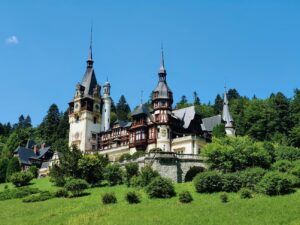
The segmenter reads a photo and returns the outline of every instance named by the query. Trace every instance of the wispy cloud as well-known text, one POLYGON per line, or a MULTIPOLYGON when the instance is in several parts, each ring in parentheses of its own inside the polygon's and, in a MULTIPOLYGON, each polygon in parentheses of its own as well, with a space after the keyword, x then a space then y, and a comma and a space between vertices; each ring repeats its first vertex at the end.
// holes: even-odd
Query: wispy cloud
POLYGON ((19 42, 18 38, 17 37, 13 35, 14 36, 11 36, 6 39, 6 43, 9 44, 18 44, 19 42))

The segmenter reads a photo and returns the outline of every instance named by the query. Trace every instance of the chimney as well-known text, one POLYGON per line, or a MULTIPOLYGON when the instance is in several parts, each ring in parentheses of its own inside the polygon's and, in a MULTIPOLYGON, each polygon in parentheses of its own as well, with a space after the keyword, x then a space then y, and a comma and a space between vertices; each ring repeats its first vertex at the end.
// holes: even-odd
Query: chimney
POLYGON ((43 149, 47 146, 45 145, 47 144, 43 143, 42 142, 41 149, 43 149))
POLYGON ((39 150, 37 145, 34 145, 34 151, 35 155, 39 155, 39 150))

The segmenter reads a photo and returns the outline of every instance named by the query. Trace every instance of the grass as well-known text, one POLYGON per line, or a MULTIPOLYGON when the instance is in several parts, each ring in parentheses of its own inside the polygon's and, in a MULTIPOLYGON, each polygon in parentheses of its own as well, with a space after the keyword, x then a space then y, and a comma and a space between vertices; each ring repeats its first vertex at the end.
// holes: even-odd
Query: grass
MULTIPOLYGON (((113 225, 133 225, 137 224, 150 225, 187 225, 192 224, 223 225, 300 225, 300 190, 290 195, 274 197, 270 197, 257 195, 252 199, 240 199, 239 194, 228 194, 229 198, 229 202, 224 204, 220 200, 220 194, 196 194, 192 183, 176 184, 176 189, 177 193, 185 190, 191 191, 194 200, 191 204, 180 204, 177 197, 161 200, 163 199, 154 200, 147 197, 143 191, 138 191, 141 196, 141 204, 129 205, 125 200, 125 194, 130 190, 134 190, 124 186, 92 188, 87 191, 91 194, 86 196, 77 198, 56 198, 48 200, 44 202, 30 203, 23 203, 21 199, 17 199, 4 201, 0 201, 0 224, 11 225, 20 224, 51 224, 56 225, 60 224, 79 225, 90 224, 113 225), (118 203, 113 205, 103 205, 101 201, 101 195, 107 192, 115 192, 118 199, 118 203)), ((47 178, 32 181, 31 187, 37 187, 42 190, 55 191, 57 188, 52 185, 47 178)), ((4 191, 4 184, 0 184, 0 191, 4 191)))

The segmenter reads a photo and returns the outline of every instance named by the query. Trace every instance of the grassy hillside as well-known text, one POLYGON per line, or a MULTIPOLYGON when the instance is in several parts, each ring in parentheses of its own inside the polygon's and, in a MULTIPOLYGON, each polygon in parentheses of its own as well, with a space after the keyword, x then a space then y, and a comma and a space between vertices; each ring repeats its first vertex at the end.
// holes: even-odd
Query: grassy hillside
MULTIPOLYGON (((219 194, 199 194, 195 193, 192 183, 176 184, 177 193, 183 190, 190 190, 195 200, 190 204, 184 205, 179 203, 177 197, 165 200, 150 200, 141 190, 142 202, 137 205, 129 205, 124 199, 124 195, 129 189, 125 186, 93 188, 88 190, 90 195, 77 198, 55 198, 44 202, 32 203, 23 203, 21 199, 17 199, 4 201, 0 201, 0 224, 6 225, 37 224, 63 224, 78 225, 87 224, 116 225, 120 224, 125 225, 158 225, 183 225, 187 224, 224 225, 278 225, 295 225, 300 224, 300 191, 290 195, 276 197, 256 196, 252 199, 248 200, 241 200, 237 194, 229 194, 229 203, 220 203, 219 194), (119 202, 115 205, 103 205, 100 200, 101 194, 107 192, 115 192, 119 202)), ((34 181, 32 186, 44 190, 54 191, 57 188, 52 186, 48 179, 39 179, 34 181)), ((4 190, 4 184, 0 184, 0 191, 4 190)))

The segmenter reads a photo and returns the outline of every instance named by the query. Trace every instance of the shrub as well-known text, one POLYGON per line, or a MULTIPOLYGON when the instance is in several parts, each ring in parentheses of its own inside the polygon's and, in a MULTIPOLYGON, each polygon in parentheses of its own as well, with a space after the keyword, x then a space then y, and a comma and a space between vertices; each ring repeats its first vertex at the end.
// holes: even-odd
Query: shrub
POLYGON ((229 202, 229 199, 227 194, 225 193, 221 193, 220 198, 220 199, 222 203, 226 203, 229 202))
POLYGON ((84 190, 88 188, 88 184, 85 180, 81 179, 76 179, 72 178, 66 182, 65 186, 66 190, 71 192, 73 197, 79 196, 83 194, 84 190))
POLYGON ((37 178, 38 177, 38 173, 39 169, 35 166, 30 166, 28 170, 28 171, 32 173, 34 178, 37 178))
POLYGON ((291 176, 290 175, 279 172, 270 172, 265 174, 261 181, 259 182, 257 186, 257 190, 265 194, 270 195, 278 195, 287 194, 293 192, 293 180, 291 176))
POLYGON ((4 157, 0 159, 0 183, 4 183, 7 180, 6 177, 7 165, 8 167, 9 160, 8 158, 4 158, 4 157))
POLYGON ((49 199, 53 198, 53 194, 48 191, 44 191, 37 194, 34 194, 26 197, 21 200, 26 203, 35 202, 45 201, 49 199))
POLYGON ((198 174, 194 179, 194 184, 197 192, 202 193, 209 193, 218 192, 222 190, 223 183, 222 182, 222 177, 220 173, 216 171, 208 171, 198 174))
POLYGON ((141 187, 145 187, 150 184, 150 183, 154 178, 159 177, 159 173, 158 172, 153 170, 150 166, 146 166, 141 169, 140 178, 140 180, 141 184, 140 182, 141 187))
POLYGON ((189 203, 193 201, 193 199, 189 191, 184 191, 180 193, 179 196, 179 201, 182 203, 189 203))
POLYGON ((138 176, 133 176, 130 180, 130 185, 133 187, 139 188, 143 187, 142 184, 142 179, 140 175, 138 176))
POLYGON ((293 166, 292 162, 288 160, 278 160, 280 161, 276 161, 272 166, 272 169, 275 170, 279 171, 280 172, 287 172, 291 170, 293 166))
POLYGON ((292 173, 293 175, 298 177, 299 179, 300 177, 300 165, 295 165, 290 171, 291 175, 292 173))
POLYGON ((253 167, 255 168, 249 168, 245 170, 238 172, 238 175, 240 180, 242 184, 242 187, 250 188, 250 189, 254 190, 257 183, 259 183, 263 176, 264 176, 266 172, 267 171, 263 169, 258 167, 253 167))
POLYGON ((143 156, 145 156, 145 152, 143 151, 137 151, 134 153, 133 154, 131 158, 133 160, 135 160, 143 156))
POLYGON ((170 179, 160 177, 156 177, 156 178, 152 180, 150 184, 147 186, 146 191, 148 194, 150 198, 170 198, 176 195, 176 194, 173 183, 172 182, 170 179))
POLYGON ((249 199, 253 197, 252 195, 252 191, 250 189, 246 188, 242 188, 239 192, 241 200, 242 199, 249 199))
POLYGON ((130 181, 133 176, 138 176, 138 164, 136 163, 129 163, 125 165, 125 180, 127 185, 130 186, 130 181))
POLYGON ((121 155, 119 159, 119 163, 120 162, 131 160, 132 157, 129 153, 125 153, 121 155))
POLYGON ((67 190, 65 188, 61 188, 59 189, 54 193, 55 197, 65 197, 65 198, 69 196, 67 195, 69 195, 67 190))
POLYGON ((123 172, 121 168, 118 164, 110 164, 106 166, 105 173, 105 177, 108 182, 109 185, 112 186, 123 183, 122 182, 123 172))
POLYGON ((25 197, 29 195, 39 193, 39 190, 37 188, 23 187, 19 187, 21 188, 7 189, 2 192, 0 192, 0 201, 6 200, 10 199, 21 198, 25 197))
POLYGON ((94 184, 98 183, 102 181, 104 177, 104 169, 107 164, 108 164, 108 160, 102 155, 84 155, 78 162, 78 168, 80 175, 81 178, 86 180, 89 184, 94 184))
POLYGON ((113 204, 117 203, 117 199, 114 193, 105 193, 102 197, 102 203, 105 204, 113 204))
POLYGON ((33 174, 30 172, 18 172, 11 175, 10 180, 16 187, 20 187, 23 186, 28 185, 33 178, 33 174))
POLYGON ((10 159, 7 166, 6 175, 6 181, 10 181, 10 176, 14 173, 21 171, 21 168, 19 160, 17 157, 14 157, 10 159))
POLYGON ((130 204, 135 204, 140 203, 140 199, 137 193, 133 192, 128 192, 125 197, 126 201, 130 204))
POLYGON ((292 161, 299 160, 300 158, 300 152, 299 148, 292 147, 286 146, 278 146, 275 151, 276 160, 287 160, 292 161))
POLYGON ((239 191, 242 186, 242 183, 238 175, 238 173, 228 173, 223 175, 222 180, 223 185, 222 187, 222 191, 229 192, 235 192, 239 191))
POLYGON ((50 181, 54 183, 55 186, 62 187, 64 186, 66 182, 63 171, 59 165, 55 164, 50 169, 50 181))

